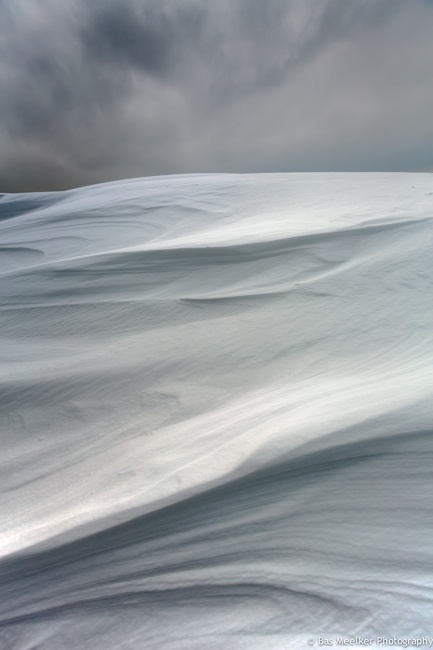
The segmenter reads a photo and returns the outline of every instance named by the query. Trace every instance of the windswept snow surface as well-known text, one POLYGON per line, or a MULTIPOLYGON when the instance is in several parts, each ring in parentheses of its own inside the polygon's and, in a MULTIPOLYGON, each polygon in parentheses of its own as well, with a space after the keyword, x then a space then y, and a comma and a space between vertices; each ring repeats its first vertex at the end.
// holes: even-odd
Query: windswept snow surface
MULTIPOLYGON (((214 650, 307 648, 309 638, 387 637, 398 641, 433 636, 433 177, 428 174, 270 174, 262 175, 201 175, 133 179, 58 193, 3 195, 0 201, 1 450, 0 465, 0 646, 1 650, 214 650)), ((386 647, 378 640, 369 647, 386 647)))

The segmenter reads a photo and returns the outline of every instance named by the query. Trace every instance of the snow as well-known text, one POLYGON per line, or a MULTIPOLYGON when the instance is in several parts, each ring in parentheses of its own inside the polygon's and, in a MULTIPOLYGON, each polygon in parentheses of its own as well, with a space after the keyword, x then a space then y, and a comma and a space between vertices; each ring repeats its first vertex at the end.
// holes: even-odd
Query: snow
MULTIPOLYGON (((308 648, 307 639, 345 637, 414 639, 430 635, 433 600, 433 301, 433 182, 430 174, 334 174, 189 175, 125 180, 63 192, 0 196, 1 455, 0 460, 0 648, 22 650, 263 649, 308 648)), ((386 647, 377 640, 368 647, 386 647)))

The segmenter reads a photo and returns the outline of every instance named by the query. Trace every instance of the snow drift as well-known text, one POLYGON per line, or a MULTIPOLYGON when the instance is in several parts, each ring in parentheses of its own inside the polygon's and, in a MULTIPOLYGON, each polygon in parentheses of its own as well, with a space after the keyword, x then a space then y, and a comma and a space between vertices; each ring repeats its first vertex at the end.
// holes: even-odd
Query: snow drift
POLYGON ((320 636, 413 638, 430 634, 433 608, 433 303, 433 181, 429 174, 272 174, 264 175, 203 175, 133 179, 58 193, 3 195, 0 201, 1 452, 0 647, 9 650, 89 650, 162 648, 192 650, 300 648, 320 636))

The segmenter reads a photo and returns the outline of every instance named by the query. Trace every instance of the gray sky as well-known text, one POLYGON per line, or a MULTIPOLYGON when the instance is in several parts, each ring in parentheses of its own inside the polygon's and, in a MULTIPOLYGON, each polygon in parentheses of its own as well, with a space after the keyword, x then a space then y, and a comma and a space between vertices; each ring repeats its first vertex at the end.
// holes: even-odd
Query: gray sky
POLYGON ((225 171, 234 172, 364 170, 416 171, 433 168, 433 0, 0 0, 0 192, 57 189, 118 178, 171 173, 225 171))

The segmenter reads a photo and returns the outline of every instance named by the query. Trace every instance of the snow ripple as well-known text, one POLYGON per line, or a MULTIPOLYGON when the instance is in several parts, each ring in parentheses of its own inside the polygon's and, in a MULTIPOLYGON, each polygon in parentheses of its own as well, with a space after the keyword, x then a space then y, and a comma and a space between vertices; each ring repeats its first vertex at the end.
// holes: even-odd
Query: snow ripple
POLYGON ((136 179, 52 194, 2 195, 0 202, 0 317, 2 344, 0 419, 2 435, 0 512, 4 531, 0 543, 0 645, 10 650, 106 649, 301 648, 316 637, 422 637, 430 634, 433 599, 433 513, 432 494, 433 414, 433 309, 431 304, 433 220, 430 174, 272 174, 268 175, 206 175, 136 179))

